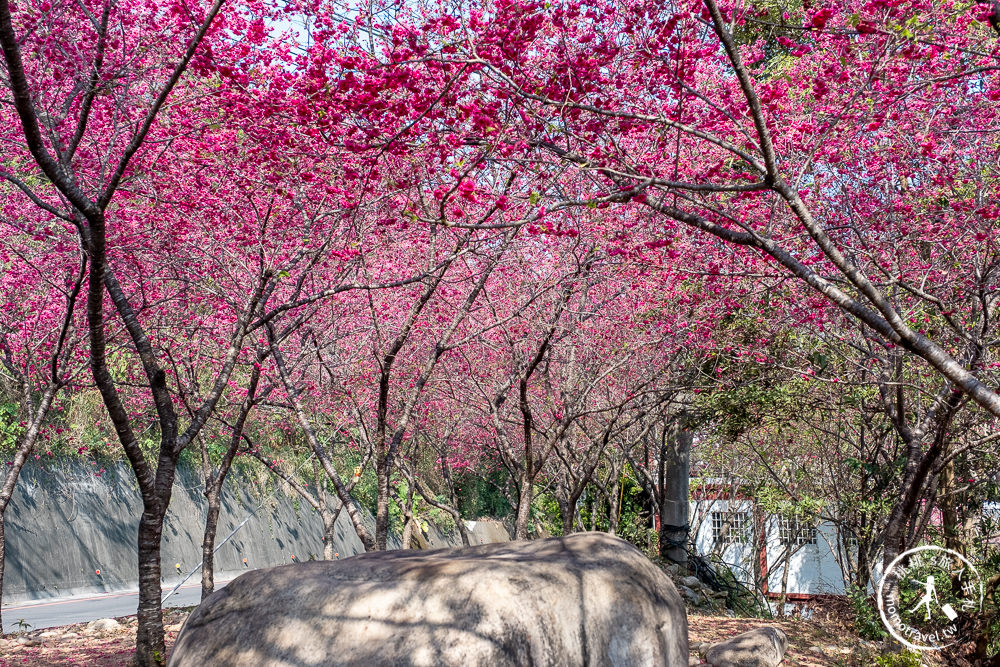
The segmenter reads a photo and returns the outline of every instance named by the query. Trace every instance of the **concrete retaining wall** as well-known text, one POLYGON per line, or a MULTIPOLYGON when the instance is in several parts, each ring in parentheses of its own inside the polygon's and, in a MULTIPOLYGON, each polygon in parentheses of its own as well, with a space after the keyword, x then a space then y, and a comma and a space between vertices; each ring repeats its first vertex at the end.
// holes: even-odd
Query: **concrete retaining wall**
MULTIPOLYGON (((3 590, 5 603, 137 588, 136 538, 141 502, 131 470, 124 464, 114 465, 97 477, 93 466, 65 461, 52 466, 26 466, 6 515, 7 556, 3 590)), ((217 536, 217 545, 251 514, 250 520, 216 554, 216 580, 228 579, 249 569, 272 566, 301 560, 322 558, 322 523, 310 506, 273 488, 273 482, 252 479, 234 472, 226 482, 217 536)), ((189 468, 179 470, 164 530, 162 549, 164 586, 176 583, 201 562, 201 544, 207 507, 199 474, 189 468), (174 565, 180 564, 180 575, 174 565)), ((343 558, 364 551, 345 513, 341 513, 336 526, 335 549, 343 558)), ((477 543, 500 540, 506 531, 491 522, 480 522, 473 530, 477 543)), ((432 527, 427 541, 434 546, 461 545, 458 535, 443 535, 432 527)), ((200 581, 198 573, 188 583, 200 581)))

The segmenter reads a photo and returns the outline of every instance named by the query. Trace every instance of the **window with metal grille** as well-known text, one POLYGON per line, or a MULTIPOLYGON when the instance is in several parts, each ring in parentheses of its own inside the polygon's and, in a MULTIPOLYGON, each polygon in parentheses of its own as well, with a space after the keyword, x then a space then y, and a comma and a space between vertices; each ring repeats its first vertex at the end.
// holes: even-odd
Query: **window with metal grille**
POLYGON ((749 512, 731 511, 712 511, 711 518, 713 539, 715 543, 721 542, 726 545, 737 544, 750 544, 752 536, 752 526, 749 512))
POLYGON ((779 519, 779 536, 782 544, 793 546, 813 545, 817 543, 817 526, 815 520, 803 517, 794 516, 788 517, 782 515, 779 519))

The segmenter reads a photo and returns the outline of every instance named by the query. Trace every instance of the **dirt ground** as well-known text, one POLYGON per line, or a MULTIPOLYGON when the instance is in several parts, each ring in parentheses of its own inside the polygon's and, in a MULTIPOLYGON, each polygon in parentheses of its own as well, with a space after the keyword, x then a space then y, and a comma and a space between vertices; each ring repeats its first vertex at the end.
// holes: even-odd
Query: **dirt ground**
MULTIPOLYGON (((114 667, 126 666, 134 651, 136 621, 134 616, 116 618, 121 627, 103 630, 90 627, 85 623, 9 635, 0 638, 0 667, 13 667, 23 665, 114 667)), ((169 653, 180 629, 190 610, 171 610, 165 611, 166 644, 169 653)))
POLYGON ((713 643, 727 639, 757 627, 774 626, 780 627, 788 636, 789 644, 783 665, 807 667, 824 667, 866 665, 872 665, 878 649, 876 644, 861 640, 851 633, 851 629, 827 620, 810 620, 796 619, 782 620, 735 618, 724 616, 695 615, 689 613, 689 644, 693 655, 698 655, 697 648, 700 643, 713 643))
MULTIPOLYGON (((784 665, 806 667, 822 667, 868 665, 873 664, 877 646, 853 636, 850 627, 839 623, 834 615, 827 618, 806 620, 798 619, 781 620, 751 619, 689 614, 689 643, 695 656, 699 644, 716 642, 764 625, 775 625, 783 629, 789 637, 789 646, 784 665)), ((126 665, 134 649, 135 616, 118 618, 119 628, 99 629, 79 624, 0 637, 0 667, 13 667, 21 665, 50 665, 57 666, 118 667, 126 665)), ((170 610, 165 617, 168 654, 189 610, 170 610)))

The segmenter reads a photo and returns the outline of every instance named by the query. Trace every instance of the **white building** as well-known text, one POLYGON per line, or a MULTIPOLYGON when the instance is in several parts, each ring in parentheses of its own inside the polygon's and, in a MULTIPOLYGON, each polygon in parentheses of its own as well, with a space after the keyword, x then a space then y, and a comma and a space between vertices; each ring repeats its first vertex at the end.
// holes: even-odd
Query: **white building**
POLYGON ((802 518, 767 515, 756 509, 752 501, 724 490, 706 492, 704 486, 693 489, 690 518, 692 538, 698 554, 706 556, 716 555, 731 568, 738 578, 753 588, 760 572, 765 577, 765 594, 774 600, 781 595, 786 561, 788 569, 785 594, 788 601, 803 601, 817 596, 844 595, 846 578, 838 555, 840 548, 835 527, 827 522, 815 522, 802 518))

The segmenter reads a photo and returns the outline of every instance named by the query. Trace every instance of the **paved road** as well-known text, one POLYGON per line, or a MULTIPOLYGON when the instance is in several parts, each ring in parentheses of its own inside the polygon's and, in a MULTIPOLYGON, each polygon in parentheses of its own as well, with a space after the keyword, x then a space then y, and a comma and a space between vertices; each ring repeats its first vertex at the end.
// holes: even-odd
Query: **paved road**
MULTIPOLYGON (((18 621, 22 619, 31 625, 31 630, 89 621, 102 618, 117 617, 135 614, 138 603, 138 591, 128 591, 90 596, 3 606, 3 632, 8 633, 18 629, 18 621)), ((197 582, 183 586, 167 600, 166 607, 189 606, 198 604, 200 597, 200 577, 197 582)), ((217 587, 224 585, 228 581, 218 581, 217 587)), ((166 588, 164 595, 171 589, 166 588)))

